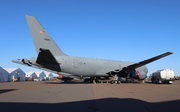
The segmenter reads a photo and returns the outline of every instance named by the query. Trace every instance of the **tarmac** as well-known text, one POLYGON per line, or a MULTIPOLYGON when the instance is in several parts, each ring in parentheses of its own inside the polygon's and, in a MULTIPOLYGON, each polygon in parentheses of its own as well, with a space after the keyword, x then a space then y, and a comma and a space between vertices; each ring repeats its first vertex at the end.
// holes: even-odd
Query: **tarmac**
POLYGON ((105 83, 103 84, 94 84, 79 82, 73 82, 67 83, 56 81, 58 82, 49 81, 44 82, 14 82, 0 83, 0 112, 50 112, 58 111, 65 112, 138 112, 180 112, 180 81, 176 81, 172 84, 159 84, 143 83, 145 84, 137 83, 132 83, 110 84, 105 83))

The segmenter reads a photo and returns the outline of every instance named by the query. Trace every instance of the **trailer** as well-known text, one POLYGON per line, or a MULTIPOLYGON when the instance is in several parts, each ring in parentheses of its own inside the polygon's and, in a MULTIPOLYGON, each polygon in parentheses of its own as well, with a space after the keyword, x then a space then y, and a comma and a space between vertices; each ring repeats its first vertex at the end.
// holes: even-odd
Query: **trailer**
POLYGON ((174 79, 174 71, 170 69, 162 69, 164 70, 159 70, 153 73, 152 74, 151 82, 154 83, 165 83, 172 84, 174 79))

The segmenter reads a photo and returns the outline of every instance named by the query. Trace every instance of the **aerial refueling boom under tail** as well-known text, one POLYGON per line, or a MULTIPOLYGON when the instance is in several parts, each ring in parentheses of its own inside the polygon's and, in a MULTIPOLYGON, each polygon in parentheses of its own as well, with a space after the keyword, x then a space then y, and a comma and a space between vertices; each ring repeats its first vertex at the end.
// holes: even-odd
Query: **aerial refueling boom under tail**
POLYGON ((146 66, 145 65, 152 62, 169 55, 173 53, 171 52, 167 52, 149 59, 135 63, 136 62, 121 61, 105 60, 101 59, 85 58, 79 57, 69 56, 62 51, 48 34, 47 32, 38 21, 35 17, 26 15, 26 17, 28 24, 36 50, 38 55, 37 58, 26 59, 26 58, 19 60, 12 60, 13 62, 31 67, 32 67, 44 70, 58 74, 66 74, 73 75, 81 77, 91 77, 91 79, 97 78, 100 77, 112 77, 116 76, 120 77, 131 78, 142 80, 146 78, 147 76, 148 70, 146 66))

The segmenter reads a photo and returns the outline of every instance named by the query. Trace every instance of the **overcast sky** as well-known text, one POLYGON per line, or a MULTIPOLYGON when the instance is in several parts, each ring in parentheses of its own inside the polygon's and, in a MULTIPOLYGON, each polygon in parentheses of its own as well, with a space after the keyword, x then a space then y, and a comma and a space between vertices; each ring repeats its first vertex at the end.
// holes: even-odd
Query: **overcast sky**
POLYGON ((37 55, 26 20, 25 15, 30 15, 35 16, 58 45, 62 51, 71 56, 75 56, 96 58, 137 62, 150 58, 168 51, 175 53, 152 63, 146 65, 149 70, 148 75, 157 70, 168 68, 173 69, 176 75, 180 75, 180 0, 52 0, 0 0, 0 62, 0 66, 4 68, 20 68, 25 71, 38 70, 32 68, 16 64, 11 62, 12 59, 16 59, 36 57, 37 55))

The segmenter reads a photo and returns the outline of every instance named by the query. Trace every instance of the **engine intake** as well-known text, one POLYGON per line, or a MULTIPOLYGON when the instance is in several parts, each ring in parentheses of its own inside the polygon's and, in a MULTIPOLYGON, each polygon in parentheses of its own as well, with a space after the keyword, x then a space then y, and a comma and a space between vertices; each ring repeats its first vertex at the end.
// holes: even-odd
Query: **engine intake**
POLYGON ((137 69, 133 75, 133 78, 138 79, 145 79, 146 77, 146 73, 143 71, 139 71, 137 69))
POLYGON ((140 72, 136 70, 133 76, 135 79, 140 79, 141 77, 141 73, 140 72))

